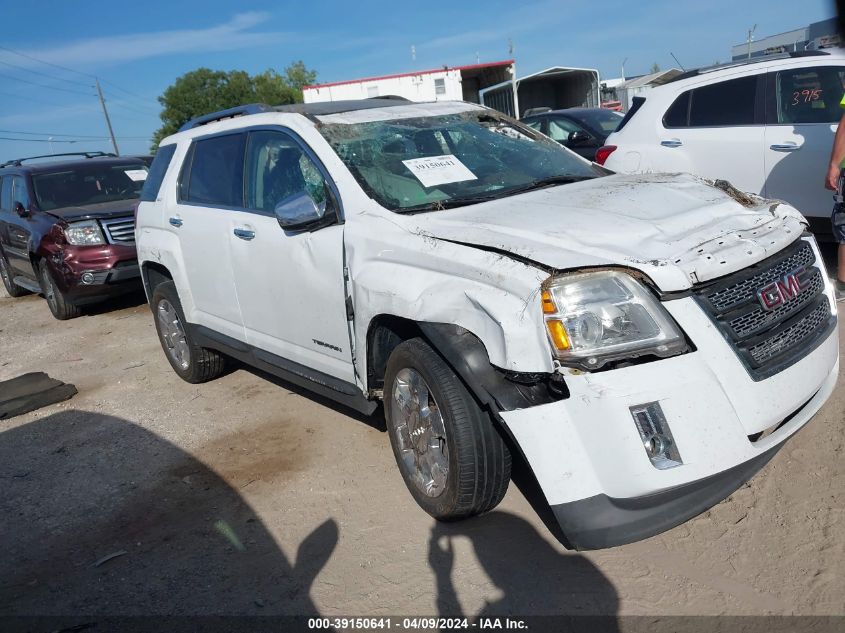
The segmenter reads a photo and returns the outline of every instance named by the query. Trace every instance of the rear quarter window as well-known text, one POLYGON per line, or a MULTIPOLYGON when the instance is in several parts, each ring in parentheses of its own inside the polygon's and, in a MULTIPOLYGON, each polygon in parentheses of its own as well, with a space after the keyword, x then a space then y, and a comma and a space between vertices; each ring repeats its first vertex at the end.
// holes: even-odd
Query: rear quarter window
POLYGON ((0 210, 6 211, 11 210, 12 204, 12 176, 5 176, 0 183, 0 210))
POLYGON ((633 97, 631 106, 616 128, 615 132, 621 131, 647 100, 643 97, 633 97))
POLYGON ((158 196, 163 180, 175 152, 176 144, 160 146, 154 157, 140 196, 140 200, 150 202, 155 201, 158 196))
POLYGON ((770 110, 767 122, 771 124, 837 123, 843 114, 839 104, 843 95, 845 83, 845 66, 817 66, 812 67, 786 69, 774 73, 774 89, 772 90, 771 72, 769 88, 773 96, 768 96, 770 110))

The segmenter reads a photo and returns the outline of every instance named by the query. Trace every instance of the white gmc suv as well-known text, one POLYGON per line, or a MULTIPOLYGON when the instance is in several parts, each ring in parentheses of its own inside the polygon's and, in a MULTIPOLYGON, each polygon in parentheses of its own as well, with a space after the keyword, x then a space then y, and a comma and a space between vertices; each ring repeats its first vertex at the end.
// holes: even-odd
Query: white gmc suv
POLYGON ((459 102, 411 103, 393 98, 274 107, 248 105, 195 119, 160 144, 138 208, 136 238, 143 279, 164 351, 175 372, 190 383, 211 380, 232 356, 369 414, 383 399, 387 428, 400 473, 419 506, 438 519, 459 519, 496 507, 509 485, 512 453, 519 453, 531 468, 571 547, 602 548, 638 540, 675 526, 721 501, 762 467, 825 403, 837 380, 838 356, 835 304, 817 247, 800 214, 789 205, 739 193, 731 185, 678 174, 612 175, 531 129, 482 106, 459 102))

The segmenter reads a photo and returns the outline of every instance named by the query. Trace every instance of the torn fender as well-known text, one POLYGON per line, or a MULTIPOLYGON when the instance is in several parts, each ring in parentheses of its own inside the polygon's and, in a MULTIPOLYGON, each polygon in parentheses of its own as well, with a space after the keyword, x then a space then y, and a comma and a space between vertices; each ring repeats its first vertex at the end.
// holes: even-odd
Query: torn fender
POLYGON ((420 323, 419 327, 428 340, 464 382, 477 399, 490 410, 495 413, 526 408, 559 400, 569 396, 563 377, 557 374, 533 373, 509 374, 492 366, 487 352, 480 340, 470 332, 456 325, 445 323, 420 323))

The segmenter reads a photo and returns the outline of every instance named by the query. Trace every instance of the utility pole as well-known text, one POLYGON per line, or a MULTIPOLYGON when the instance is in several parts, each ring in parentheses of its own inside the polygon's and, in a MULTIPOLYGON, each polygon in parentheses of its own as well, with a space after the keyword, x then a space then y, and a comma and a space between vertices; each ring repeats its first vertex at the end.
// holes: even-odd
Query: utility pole
POLYGON ((103 95, 100 85, 99 80, 95 78, 98 95, 104 114, 108 130, 114 150, 114 153, 119 156, 119 151, 113 131, 103 95))
POLYGON ((751 57, 751 44, 753 40, 753 34, 756 30, 757 26, 756 23, 752 28, 748 30, 747 35, 747 58, 750 59, 751 57))
POLYGON ((624 82, 625 80, 625 63, 627 62, 628 58, 626 57, 623 61, 621 67, 622 65, 622 73, 621 77, 624 82))
POLYGON ((518 96, 518 85, 516 71, 516 64, 514 56, 514 46, 511 38, 508 38, 509 57, 514 60, 511 65, 512 79, 512 87, 513 99, 514 113, 513 115, 515 119, 520 119, 518 96))

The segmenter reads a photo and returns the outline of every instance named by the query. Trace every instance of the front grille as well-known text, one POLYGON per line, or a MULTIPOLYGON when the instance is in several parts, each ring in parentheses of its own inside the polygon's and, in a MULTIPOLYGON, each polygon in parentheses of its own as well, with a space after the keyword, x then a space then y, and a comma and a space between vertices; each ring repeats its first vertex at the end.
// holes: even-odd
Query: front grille
POLYGON ((805 356, 821 342, 836 324, 824 287, 823 273, 815 264, 815 255, 809 243, 803 239, 798 241, 780 253, 744 270, 712 282, 694 287, 693 292, 698 302, 717 326, 743 362, 754 380, 762 380, 788 367, 805 356), (769 309, 763 308, 762 290, 776 286, 781 282, 784 292, 774 290, 779 304, 769 309), (794 275, 797 286, 790 286, 786 277, 794 275))
POLYGON ((134 233, 135 227, 135 223, 134 218, 122 218, 107 220, 101 220, 107 239, 110 243, 134 243, 135 239, 134 233))
POLYGON ((831 315, 830 306, 825 296, 821 301, 815 302, 819 304, 808 314, 803 315, 796 322, 781 330, 773 336, 749 348, 749 353, 753 360, 759 364, 763 364, 784 351, 789 349, 804 340, 828 322, 831 315))

